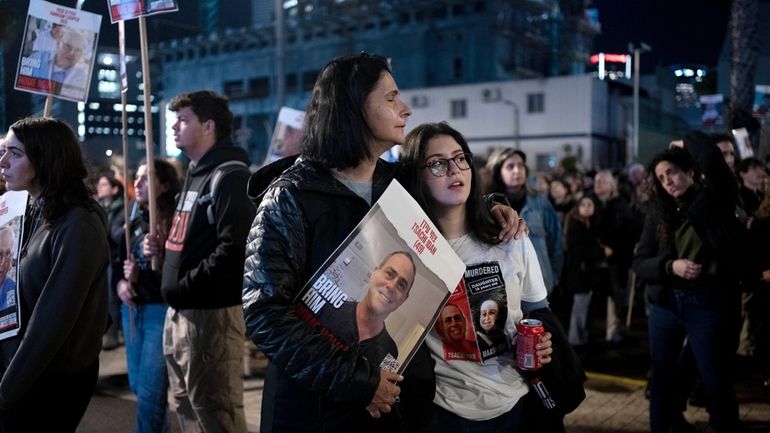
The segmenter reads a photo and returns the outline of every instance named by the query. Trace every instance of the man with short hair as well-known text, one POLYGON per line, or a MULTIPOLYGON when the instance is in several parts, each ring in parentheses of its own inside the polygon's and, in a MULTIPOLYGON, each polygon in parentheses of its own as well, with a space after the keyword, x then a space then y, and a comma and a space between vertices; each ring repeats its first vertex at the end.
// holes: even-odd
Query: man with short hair
POLYGON ((164 240, 147 236, 144 247, 146 256, 161 255, 161 246, 165 239, 165 260, 163 265, 161 290, 165 301, 169 304, 164 331, 164 348, 175 407, 183 432, 246 432, 243 398, 242 362, 245 327, 241 299, 246 237, 256 211, 246 192, 248 158, 244 150, 233 145, 230 138, 232 118, 227 99, 210 91, 199 91, 179 95, 168 105, 178 116, 172 128, 178 146, 191 161, 185 185, 179 196, 170 231, 164 240), (221 176, 215 186, 213 180, 217 175, 221 176))
MULTIPOLYGON (((358 353, 382 369, 394 372, 398 369, 398 347, 385 326, 385 320, 407 300, 416 276, 416 268, 411 254, 406 251, 396 251, 389 254, 373 269, 366 292, 359 301, 346 301, 335 307, 331 304, 327 304, 316 313, 316 318, 338 338, 348 345, 355 346, 358 353)), ((364 410, 351 411, 348 403, 329 401, 324 402, 325 413, 324 424, 319 430, 328 431, 363 431, 371 426, 371 415, 364 410)), ((374 406, 370 405, 368 409, 373 410, 374 406)), ((432 365, 430 370, 432 376, 432 365)))
POLYGON ((450 302, 446 304, 442 309, 437 324, 437 329, 441 336, 444 346, 445 352, 452 352, 454 355, 449 355, 450 359, 466 359, 474 361, 479 361, 476 342, 467 339, 467 334, 468 322, 466 316, 460 307, 450 302))
POLYGON ((50 80, 51 93, 63 96, 76 96, 85 92, 87 84, 87 75, 86 69, 79 65, 88 47, 85 37, 77 31, 72 29, 65 29, 57 43, 55 52, 47 51, 34 51, 30 57, 40 62, 32 70, 32 77, 50 80))
POLYGON ((608 290, 605 340, 610 343, 619 343, 623 337, 620 330, 621 324, 622 310, 628 306, 627 290, 628 274, 632 262, 635 246, 639 239, 643 223, 638 215, 634 214, 630 205, 623 197, 618 194, 618 185, 616 177, 610 170, 600 170, 594 177, 594 188, 593 193, 597 203, 595 223, 591 225, 597 232, 602 243, 611 250, 607 258, 609 269, 609 286, 600 289, 608 290))
MULTIPOLYGON (((345 302, 335 309, 327 305, 316 314, 322 325, 328 327, 344 341, 350 343, 371 339, 387 333, 384 326, 385 319, 406 301, 416 276, 416 269, 411 255, 405 251, 396 251, 389 254, 373 269, 367 290, 359 302, 345 302)), ((390 340, 388 352, 396 358, 397 353, 391 339, 389 335, 385 340, 390 340)))
POLYGON ((48 31, 37 30, 35 33, 36 36, 33 43, 32 51, 56 51, 56 47, 64 32, 66 26, 56 23, 52 23, 48 31))

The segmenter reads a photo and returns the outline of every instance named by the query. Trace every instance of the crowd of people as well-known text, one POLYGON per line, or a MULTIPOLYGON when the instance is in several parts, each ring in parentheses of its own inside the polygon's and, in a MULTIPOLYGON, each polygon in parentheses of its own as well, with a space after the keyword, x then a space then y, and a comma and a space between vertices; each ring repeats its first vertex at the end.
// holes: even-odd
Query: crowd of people
MULTIPOLYGON (((75 431, 97 382, 99 351, 125 343, 130 387, 137 397, 136 432, 169 432, 168 394, 183 432, 246 432, 242 380, 244 339, 250 339, 268 358, 261 412, 261 432, 457 432, 564 431, 563 416, 581 403, 585 378, 577 355, 599 339, 615 345, 624 341, 622 321, 634 289, 644 290, 651 350, 650 423, 652 432, 691 431, 681 412, 696 381, 703 383, 714 428, 725 432, 739 429, 737 405, 728 367, 736 351, 770 365, 765 318, 770 286, 770 193, 766 165, 752 157, 737 162, 731 136, 692 133, 655 157, 646 168, 633 163, 624 174, 610 171, 533 173, 520 149, 497 149, 486 158, 472 153, 464 135, 445 122, 417 125, 405 136, 410 109, 402 100, 386 58, 365 54, 336 58, 321 70, 309 102, 300 153, 249 173, 246 153, 230 141, 232 117, 226 98, 208 90, 185 93, 172 100, 174 139, 191 163, 184 177, 166 160, 142 161, 135 175, 132 202, 122 202, 124 184, 113 173, 95 176, 93 191, 75 134, 63 121, 32 117, 15 122, 2 140, 0 166, 8 190, 30 193, 18 254, 20 334, 0 341, 0 432, 41 431, 50 418, 35 415, 44 404, 64 431, 75 431), (295 298, 304 285, 363 218, 394 178, 410 192, 468 269, 493 269, 494 290, 470 308, 451 302, 436 312, 436 323, 401 375, 383 366, 383 357, 397 351, 383 321, 415 291, 416 266, 408 250, 382 254, 361 300, 346 303, 349 347, 334 346, 297 312, 295 298), (518 322, 525 317, 538 319, 546 327, 534 353, 542 366, 536 374, 517 368, 513 340, 518 322), (157 227, 149 224, 150 191, 156 191, 157 227), (401 144, 399 162, 386 162, 378 156, 401 144), (542 381, 551 391, 552 407, 541 401, 542 381), (606 321, 600 336, 593 331, 598 320, 606 321)), ((6 234, 0 230, 0 253, 5 254, 6 234)))

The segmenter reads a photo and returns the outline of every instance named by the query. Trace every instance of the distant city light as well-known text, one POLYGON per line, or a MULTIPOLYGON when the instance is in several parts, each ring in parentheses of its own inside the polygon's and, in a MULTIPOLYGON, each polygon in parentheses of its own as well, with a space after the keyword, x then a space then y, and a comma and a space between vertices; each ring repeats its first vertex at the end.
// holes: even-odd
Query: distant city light
POLYGON ((631 77, 631 56, 626 54, 598 53, 590 56, 589 59, 589 63, 593 65, 597 65, 597 74, 599 79, 604 79, 608 77, 612 80, 631 77), (624 65, 624 68, 619 68, 619 65, 624 65))
MULTIPOLYGON (((137 105, 131 104, 126 104, 126 112, 136 112, 138 108, 137 105)), ((122 104, 117 103, 113 105, 113 110, 117 112, 122 112, 123 108, 122 104)))
POLYGON ((167 156, 171 157, 175 157, 181 154, 181 150, 176 145, 176 141, 174 135, 173 126, 176 122, 177 117, 176 113, 166 108, 164 115, 164 122, 163 120, 164 129, 163 133, 164 135, 165 151, 167 156))

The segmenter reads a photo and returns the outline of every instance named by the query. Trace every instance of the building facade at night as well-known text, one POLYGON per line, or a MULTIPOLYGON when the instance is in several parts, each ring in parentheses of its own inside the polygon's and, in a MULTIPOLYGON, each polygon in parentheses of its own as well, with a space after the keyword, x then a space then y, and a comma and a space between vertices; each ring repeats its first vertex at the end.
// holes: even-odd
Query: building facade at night
MULTIPOLYGON (((264 159, 272 126, 281 105, 304 109, 319 70, 331 59, 337 56, 364 51, 385 56, 391 60, 395 76, 402 90, 534 78, 542 78, 585 73, 592 40, 599 30, 599 23, 585 8, 582 1, 552 0, 441 0, 437 1, 317 0, 283 0, 283 51, 276 42, 275 1, 253 1, 251 7, 251 27, 220 29, 193 37, 162 42, 153 47, 153 60, 162 70, 163 102, 179 93, 204 88, 221 92, 229 97, 235 117, 235 142, 248 149, 253 161, 258 163, 264 159), (285 89, 279 95, 276 72, 276 58, 283 58, 285 89)), ((208 0, 209 11, 216 1, 208 0)))

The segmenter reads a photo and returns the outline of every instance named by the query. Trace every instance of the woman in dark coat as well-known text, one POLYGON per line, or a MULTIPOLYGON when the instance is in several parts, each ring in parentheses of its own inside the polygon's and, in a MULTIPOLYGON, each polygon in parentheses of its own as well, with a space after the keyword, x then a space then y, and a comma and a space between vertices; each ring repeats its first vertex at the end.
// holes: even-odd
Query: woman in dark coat
POLYGON ((17 336, 0 342, 2 380, 0 384, 0 416, 6 432, 49 431, 54 424, 57 432, 74 432, 88 405, 97 381, 102 336, 107 324, 107 269, 110 259, 105 211, 94 201, 85 181, 88 175, 76 135, 64 122, 49 118, 25 118, 13 124, 3 142, 0 163, 8 189, 12 191, 28 191, 30 203, 26 212, 19 261, 19 303, 23 326, 17 336))
POLYGON ((592 196, 585 196, 580 199, 575 207, 568 213, 565 224, 567 258, 563 284, 573 295, 573 299, 568 338, 569 342, 574 346, 581 346, 589 343, 589 308, 593 292, 605 293, 609 275, 606 258, 612 254, 612 249, 602 244, 594 225, 596 213, 596 204, 592 196))
POLYGON ((702 133, 691 133, 681 142, 672 144, 672 148, 657 155, 648 166, 648 172, 654 178, 652 200, 655 211, 648 215, 634 261, 634 270, 647 285, 646 296, 649 307, 649 328, 652 371, 650 390, 650 426, 653 433, 667 433, 672 429, 682 430, 688 427, 677 403, 683 399, 677 363, 685 338, 691 347, 707 392, 713 422, 719 432, 732 432, 738 429, 738 408, 734 387, 731 381, 736 343, 740 293, 737 282, 740 275, 740 241, 743 228, 734 213, 738 189, 732 175, 712 137, 702 133))

